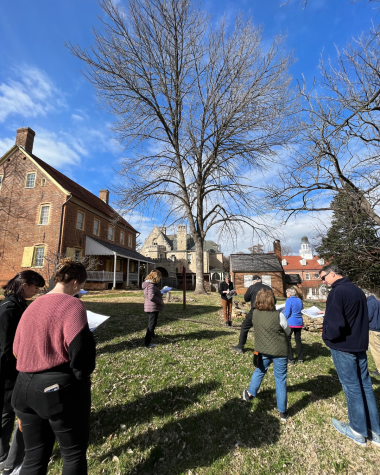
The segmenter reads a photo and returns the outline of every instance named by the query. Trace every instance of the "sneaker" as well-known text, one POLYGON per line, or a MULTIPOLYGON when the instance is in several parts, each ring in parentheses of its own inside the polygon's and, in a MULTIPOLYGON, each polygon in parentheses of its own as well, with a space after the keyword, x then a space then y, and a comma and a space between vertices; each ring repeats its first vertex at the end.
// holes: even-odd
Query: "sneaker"
POLYGON ((288 364, 290 365, 294 365, 295 364, 294 360, 289 360, 288 358, 288 364))
POLYGON ((376 377, 380 377, 380 373, 377 369, 376 371, 369 371, 369 374, 372 376, 376 377))
POLYGON ((286 421, 288 418, 288 413, 287 411, 285 412, 280 412, 280 419, 282 422, 286 422, 286 421))
POLYGON ((298 360, 298 364, 299 363, 303 364, 304 362, 304 360, 298 360))
POLYGON ((7 461, 8 453, 3 456, 1 461, 0 462, 0 472, 4 470, 5 466, 7 461))
POLYGON ((157 344, 154 344, 152 343, 147 346, 146 347, 146 348, 151 349, 157 346, 157 344))
POLYGON ((225 323, 226 326, 229 326, 229 322, 227 320, 225 323))
POLYGON ((231 350, 232 349, 241 354, 245 353, 244 352, 244 350, 238 346, 231 346, 231 350))
POLYGON ((228 321, 228 326, 232 327, 230 326, 232 326, 232 322, 230 321, 228 321))
POLYGON ((248 401, 252 400, 255 397, 251 395, 250 395, 247 389, 245 389, 244 391, 243 389, 243 394, 242 396, 243 400, 248 401))
POLYGON ((342 434, 346 436, 352 440, 357 444, 364 447, 366 446, 366 442, 365 437, 359 434, 355 433, 354 433, 349 424, 350 423, 343 423, 333 418, 332 419, 332 423, 335 429, 342 434))
POLYGON ((378 447, 380 447, 380 436, 379 434, 375 434, 373 431, 369 430, 368 431, 368 437, 367 437, 369 441, 373 444, 378 447))

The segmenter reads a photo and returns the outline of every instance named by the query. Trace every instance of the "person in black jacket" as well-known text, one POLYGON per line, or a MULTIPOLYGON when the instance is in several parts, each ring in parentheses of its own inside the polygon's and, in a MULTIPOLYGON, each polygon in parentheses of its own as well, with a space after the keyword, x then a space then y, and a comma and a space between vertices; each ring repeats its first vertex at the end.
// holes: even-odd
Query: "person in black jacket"
POLYGON ((255 307, 255 303, 258 292, 262 289, 266 289, 271 291, 273 295, 274 301, 276 304, 276 300, 272 290, 268 285, 262 284, 260 275, 255 275, 252 280, 252 284, 247 290, 244 296, 244 300, 247 302, 251 301, 251 310, 246 316, 242 323, 241 328, 239 340, 239 344, 236 346, 231 346, 231 348, 239 353, 244 353, 244 347, 246 343, 249 330, 253 327, 252 318, 252 314, 255 307))
POLYGON ((369 323, 369 345, 376 367, 376 371, 369 371, 371 376, 380 377, 380 314, 380 303, 376 297, 371 293, 367 292, 366 295, 367 299, 367 303, 369 323))
POLYGON ((369 322, 366 298, 362 290, 353 284, 336 265, 329 264, 320 270, 320 278, 330 286, 331 290, 327 298, 322 337, 325 343, 330 349, 334 364, 345 394, 347 403, 349 423, 344 423, 333 418, 332 423, 335 429, 361 446, 366 446, 366 437, 375 445, 380 447, 380 427, 379 416, 371 381, 368 371, 367 353, 369 338, 369 322))
POLYGON ((228 298, 227 295, 233 291, 233 284, 230 279, 230 276, 227 274, 225 277, 225 281, 220 284, 219 292, 221 296, 221 301, 223 310, 223 314, 226 326, 231 326, 232 324, 231 320, 232 306, 232 297, 228 298))
POLYGON ((39 289, 45 285, 45 281, 41 275, 36 272, 30 270, 26 270, 19 273, 3 286, 5 298, 0 303, 0 405, 2 412, 1 437, 0 440, 0 470, 4 470, 3 474, 10 473, 16 466, 21 464, 24 457, 24 445, 22 435, 17 426, 13 437, 11 450, 9 444, 13 430, 15 418, 15 413, 11 403, 11 398, 17 377, 16 360, 13 354, 13 343, 17 327, 23 313, 27 306, 26 300, 31 298, 37 293, 39 289))

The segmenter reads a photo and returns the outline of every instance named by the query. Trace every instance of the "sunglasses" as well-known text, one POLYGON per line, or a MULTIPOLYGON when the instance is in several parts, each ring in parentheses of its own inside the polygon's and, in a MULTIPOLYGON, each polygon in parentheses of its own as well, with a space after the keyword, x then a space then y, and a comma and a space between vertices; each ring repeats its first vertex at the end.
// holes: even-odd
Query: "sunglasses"
POLYGON ((325 281, 326 276, 329 275, 330 272, 326 273, 325 275, 321 276, 320 276, 322 281, 325 281))

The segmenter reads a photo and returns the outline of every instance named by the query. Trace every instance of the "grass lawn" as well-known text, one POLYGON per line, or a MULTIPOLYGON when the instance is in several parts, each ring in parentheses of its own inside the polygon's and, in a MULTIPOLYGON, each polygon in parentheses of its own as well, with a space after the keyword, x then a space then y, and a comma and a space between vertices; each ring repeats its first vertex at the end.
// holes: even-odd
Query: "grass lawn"
MULTIPOLYGON (((329 351, 324 345, 319 334, 302 332, 306 363, 289 367, 288 377, 289 421, 281 424, 277 413, 273 367, 269 369, 257 398, 249 404, 241 399, 242 390, 248 386, 252 374, 253 334, 249 334, 245 355, 231 351, 229 346, 238 343, 239 321, 231 329, 223 326, 219 316, 220 299, 218 294, 201 297, 188 294, 193 300, 184 311, 181 303, 168 303, 160 315, 157 329, 159 346, 149 351, 142 345, 148 321, 143 311, 143 293, 139 291, 105 296, 86 296, 83 300, 88 309, 112 317, 94 332, 97 343, 97 367, 93 376, 93 393, 90 443, 88 454, 90 474, 155 474, 159 475, 202 474, 242 475, 283 473, 302 474, 344 473, 353 474, 380 474, 380 450, 369 445, 364 449, 337 433, 330 423, 331 417, 347 420, 346 402, 329 351)), ((49 475, 62 473, 59 451, 56 447, 49 475)), ((373 380, 376 397, 380 401, 380 381, 373 380)), ((369 352, 370 368, 375 369, 369 352)))

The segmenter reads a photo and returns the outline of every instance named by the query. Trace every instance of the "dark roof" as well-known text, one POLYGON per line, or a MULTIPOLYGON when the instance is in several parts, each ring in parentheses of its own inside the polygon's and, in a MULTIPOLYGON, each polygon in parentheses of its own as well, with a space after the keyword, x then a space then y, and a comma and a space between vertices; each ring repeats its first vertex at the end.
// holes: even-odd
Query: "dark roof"
POLYGON ((230 257, 231 272, 246 272, 250 273, 259 272, 283 272, 283 268, 279 261, 275 255, 265 254, 232 254, 230 257))
POLYGON ((106 242, 96 238, 87 236, 88 237, 93 240, 102 245, 113 252, 115 252, 119 255, 129 258, 140 260, 154 264, 156 262, 151 259, 152 258, 146 257, 136 251, 128 249, 126 249, 118 245, 108 242, 106 242))
POLYGON ((302 283, 302 280, 299 274, 287 274, 285 275, 286 279, 286 283, 289 284, 297 284, 302 283))
POLYGON ((119 222, 127 226, 132 230, 137 232, 126 220, 116 213, 114 209, 98 197, 54 168, 33 154, 30 154, 37 164, 42 168, 61 186, 75 197, 87 203, 108 216, 113 219, 117 218, 119 222))

